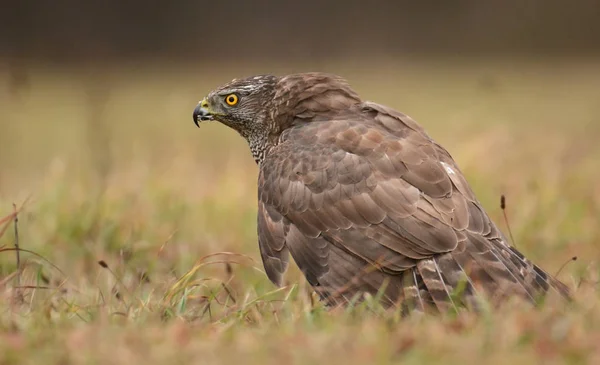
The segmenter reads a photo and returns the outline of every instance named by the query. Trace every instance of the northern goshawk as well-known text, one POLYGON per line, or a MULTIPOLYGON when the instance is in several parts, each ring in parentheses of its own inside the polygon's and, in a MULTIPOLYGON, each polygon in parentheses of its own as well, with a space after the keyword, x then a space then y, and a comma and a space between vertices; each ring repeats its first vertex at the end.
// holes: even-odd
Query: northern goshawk
POLYGON ((321 299, 330 305, 343 305, 366 293, 379 296, 385 306, 399 305, 407 311, 433 309, 444 311, 462 306, 476 310, 482 296, 499 303, 508 297, 522 297, 534 303, 550 290, 569 298, 568 287, 528 260, 509 243, 481 206, 451 155, 437 143, 411 117, 385 106, 362 100, 342 77, 321 73, 300 73, 286 76, 261 75, 232 81, 209 93, 193 111, 194 123, 213 119, 229 126, 246 139, 260 170, 258 180, 258 235, 260 251, 266 273, 273 283, 280 286, 291 255, 321 299))

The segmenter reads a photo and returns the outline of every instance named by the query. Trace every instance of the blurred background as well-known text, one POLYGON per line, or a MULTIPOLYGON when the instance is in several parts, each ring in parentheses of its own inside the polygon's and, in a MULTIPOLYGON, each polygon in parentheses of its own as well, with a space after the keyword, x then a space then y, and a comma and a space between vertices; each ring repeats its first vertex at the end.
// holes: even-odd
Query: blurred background
MULTIPOLYGON (((52 257, 60 267, 72 270, 74 261, 85 271, 101 256, 144 261, 136 266, 159 265, 147 252, 164 254, 165 242, 173 242, 166 266, 188 267, 199 256, 222 250, 241 252, 257 259, 255 216, 257 169, 243 140, 225 127, 208 123, 197 129, 190 118, 195 105, 210 90, 231 79, 261 73, 283 74, 304 71, 325 71, 344 75, 364 98, 386 104, 412 116, 455 157, 492 217, 504 228, 498 196, 507 194, 509 217, 517 241, 529 255, 553 269, 575 254, 599 259, 597 218, 600 214, 600 21, 599 1, 508 0, 436 2, 432 1, 229 1, 124 1, 84 2, 71 0, 43 1, 22 0, 4 4, 0 13, 0 215, 5 215, 30 196, 22 221, 23 244, 52 257)), ((3 272, 10 272, 13 257, 5 259, 3 272)))

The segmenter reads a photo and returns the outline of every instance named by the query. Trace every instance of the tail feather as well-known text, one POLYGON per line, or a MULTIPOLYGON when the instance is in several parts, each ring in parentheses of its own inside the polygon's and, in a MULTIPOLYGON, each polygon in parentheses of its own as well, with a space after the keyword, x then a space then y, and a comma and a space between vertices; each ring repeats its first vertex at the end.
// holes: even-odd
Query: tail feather
POLYGON ((508 249, 504 248, 505 251, 510 253, 513 263, 520 268, 520 270, 525 280, 525 282, 535 288, 538 293, 545 293, 552 289, 564 298, 570 300, 572 299, 570 290, 567 286, 533 263, 528 259, 514 247, 508 247, 508 249))
POLYGON ((432 258, 426 260, 422 260, 417 263, 417 269, 422 278, 423 282, 432 298, 436 306, 441 313, 446 313, 451 309, 457 309, 453 301, 449 291, 435 262, 432 258))
POLYGON ((426 306, 425 302, 421 293, 421 288, 422 280, 414 268, 407 271, 403 273, 403 292, 402 311, 407 314, 413 311, 425 312, 426 306))
POLYGON ((471 258, 477 262, 496 283, 498 286, 490 299, 494 302, 501 300, 513 294, 517 294, 525 298, 534 303, 535 299, 531 289, 526 285, 519 272, 512 262, 499 253, 497 249, 486 239, 482 237, 474 235, 469 235, 469 247, 467 251, 471 258))
POLYGON ((564 284, 533 263, 514 247, 507 245, 508 239, 499 231, 501 240, 494 240, 490 241, 502 254, 502 256, 511 261, 513 265, 517 268, 524 281, 532 290, 536 296, 544 295, 551 290, 558 294, 563 298, 567 300, 572 300, 570 289, 564 284))
POLYGON ((435 258, 434 259, 444 279, 453 290, 453 297, 457 297, 464 306, 470 310, 479 310, 480 306, 477 298, 479 294, 469 275, 456 259, 451 253, 447 253, 435 258))

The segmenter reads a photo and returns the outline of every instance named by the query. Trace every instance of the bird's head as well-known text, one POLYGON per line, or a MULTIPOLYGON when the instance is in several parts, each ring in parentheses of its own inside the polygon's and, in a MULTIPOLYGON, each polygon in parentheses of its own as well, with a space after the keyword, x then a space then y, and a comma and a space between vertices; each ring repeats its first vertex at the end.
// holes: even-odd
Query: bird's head
POLYGON ((243 79, 236 79, 212 91, 198 104, 193 113, 194 122, 198 126, 200 121, 211 120, 218 121, 240 132, 243 136, 248 137, 250 131, 261 130, 267 130, 271 133, 280 132, 300 120, 309 121, 317 117, 327 117, 346 109, 360 101, 359 97, 344 79, 335 75, 317 72, 293 74, 281 77, 270 75, 264 75, 254 76, 243 79))
POLYGON ((359 103, 360 99, 344 79, 334 75, 314 72, 294 74, 281 77, 270 75, 253 76, 244 79, 234 80, 212 91, 198 104, 193 113, 194 123, 199 126, 200 121, 214 120, 222 123, 235 130, 247 140, 256 162, 260 162, 271 147, 277 144, 281 133, 292 126, 319 120, 327 120, 359 103))
POLYGON ((270 104, 274 96, 278 77, 271 75, 262 75, 241 79, 236 79, 212 91, 198 104, 193 113, 194 123, 198 126, 201 121, 215 120, 232 128, 247 137, 249 132, 258 128, 264 128, 270 104))

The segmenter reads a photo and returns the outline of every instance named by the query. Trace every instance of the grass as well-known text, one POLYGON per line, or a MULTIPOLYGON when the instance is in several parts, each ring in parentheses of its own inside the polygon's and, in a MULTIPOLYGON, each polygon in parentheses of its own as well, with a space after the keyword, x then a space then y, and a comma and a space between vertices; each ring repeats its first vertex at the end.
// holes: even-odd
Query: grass
POLYGON ((11 216, 14 202, 20 208, 18 224, 20 247, 34 253, 21 252, 21 287, 17 287, 14 225, 10 217, 0 225, 6 228, 0 239, 0 364, 161 364, 165 363, 248 364, 292 363, 375 364, 471 363, 505 364, 600 363, 600 312, 598 288, 600 249, 600 144, 599 63, 595 60, 431 61, 396 59, 364 60, 286 66, 276 65, 125 66, 109 69, 56 70, 27 64, 29 79, 18 89, 0 88, 3 110, 0 117, 0 216, 11 216), (416 317, 401 321, 368 304, 346 311, 326 312, 316 303, 299 271, 294 266, 287 275, 287 286, 277 290, 264 275, 258 252, 255 223, 257 169, 243 140, 233 132, 213 123, 195 129, 190 116, 195 103, 210 89, 234 77, 272 71, 278 74, 309 69, 332 71, 347 76, 364 98, 388 104, 414 117, 455 157, 489 214, 506 231, 499 205, 501 193, 507 196, 507 212, 517 245, 526 255, 552 273, 575 255, 579 259, 563 268, 559 277, 575 290, 576 302, 567 308, 549 305, 540 309, 510 308, 477 316, 465 313, 445 318, 416 317))

